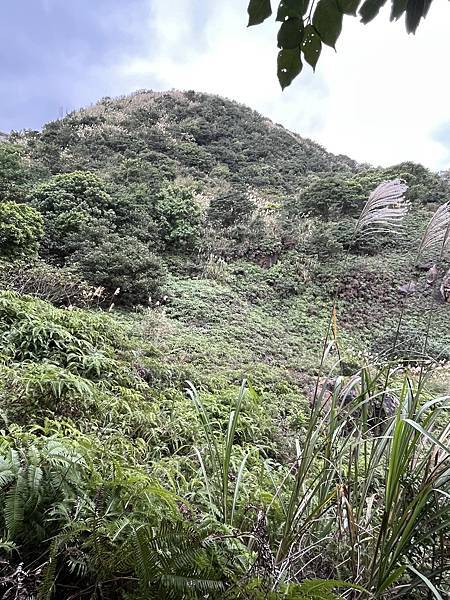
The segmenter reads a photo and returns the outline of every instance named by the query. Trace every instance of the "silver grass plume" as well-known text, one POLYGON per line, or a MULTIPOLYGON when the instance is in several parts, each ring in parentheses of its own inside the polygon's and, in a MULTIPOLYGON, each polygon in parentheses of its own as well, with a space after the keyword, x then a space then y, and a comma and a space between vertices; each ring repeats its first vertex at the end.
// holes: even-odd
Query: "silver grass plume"
POLYGON ((405 199, 404 195, 407 191, 408 187, 404 181, 399 179, 382 182, 371 194, 361 213, 354 232, 354 236, 363 235, 367 233, 378 233, 391 232, 400 227, 404 218, 408 212, 409 204, 405 199))
POLYGON ((427 250, 432 248, 437 250, 437 247, 442 254, 449 246, 450 249, 450 202, 446 202, 437 209, 428 224, 419 246, 417 260, 419 260, 420 256, 427 250))

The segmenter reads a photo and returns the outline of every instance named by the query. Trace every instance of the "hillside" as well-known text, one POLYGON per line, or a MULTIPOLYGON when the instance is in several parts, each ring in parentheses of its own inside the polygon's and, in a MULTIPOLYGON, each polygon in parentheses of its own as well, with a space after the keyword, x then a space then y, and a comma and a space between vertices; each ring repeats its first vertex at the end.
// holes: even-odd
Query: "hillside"
POLYGON ((355 599, 428 598, 427 580, 446 594, 448 511, 448 397, 450 393, 450 267, 445 227, 450 224, 450 180, 410 161, 384 169, 357 164, 287 130, 239 103, 196 92, 139 92, 128 97, 106 99, 34 131, 15 132, 0 148, 0 395, 4 425, 0 445, 0 591, 6 598, 41 599, 109 598, 120 600, 223 598, 251 600, 339 600, 346 581, 355 599), (363 231, 359 217, 370 193, 384 181, 402 179, 392 209, 397 214, 398 230, 375 215, 363 231), (424 250, 418 249, 431 218, 441 218, 424 250))
POLYGON ((41 133, 28 136, 27 140, 33 156, 45 165, 51 173, 94 168, 110 177, 116 172, 121 173, 132 160, 135 168, 144 168, 147 173, 171 179, 177 176, 189 176, 209 181, 213 185, 218 182, 242 183, 279 192, 297 192, 306 174, 327 171, 351 171, 357 169, 357 163, 346 156, 335 156, 314 142, 292 133, 252 110, 236 102, 219 97, 195 92, 173 92, 163 93, 144 91, 114 100, 107 98, 90 107, 69 114, 65 118, 46 125, 41 133))

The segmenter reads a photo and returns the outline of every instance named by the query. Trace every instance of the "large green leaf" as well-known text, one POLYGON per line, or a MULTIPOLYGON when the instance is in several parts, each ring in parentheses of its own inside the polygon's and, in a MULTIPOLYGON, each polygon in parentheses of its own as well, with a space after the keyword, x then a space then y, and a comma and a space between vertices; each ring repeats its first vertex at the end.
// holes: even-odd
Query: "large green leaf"
POLYGON ((299 49, 284 49, 279 52, 277 63, 278 78, 282 89, 288 86, 292 81, 302 70, 302 64, 299 49))
POLYGON ((276 20, 283 21, 287 18, 292 17, 301 17, 304 13, 305 3, 308 4, 307 0, 282 0, 280 3, 278 8, 276 20))
POLYGON ((306 62, 311 65, 312 68, 315 69, 318 60, 322 49, 322 44, 319 36, 315 29, 312 25, 308 25, 304 31, 304 35, 303 40, 302 49, 306 62))
POLYGON ((249 16, 248 26, 256 25, 262 23, 266 19, 271 16, 272 12, 270 0, 250 0, 247 11, 249 16))
POLYGON ((398 19, 405 11, 408 3, 408 0, 392 0, 391 14, 390 17, 391 21, 394 20, 398 19))
POLYGON ((290 18, 283 22, 278 33, 277 39, 279 48, 290 49, 298 48, 302 42, 303 36, 303 20, 299 18, 296 17, 290 18))
POLYGON ((366 0, 362 5, 359 11, 360 16, 363 23, 367 23, 373 19, 379 12, 386 2, 386 0, 366 0))
POLYGON ((319 0, 313 16, 313 24, 320 36, 323 43, 334 48, 337 40, 341 32, 343 15, 339 8, 336 0, 319 0))
POLYGON ((408 0, 406 11, 406 28, 408 33, 415 33, 421 19, 425 17, 431 4, 431 0, 408 0))
POLYGON ((361 0, 337 0, 338 6, 340 10, 342 13, 356 16, 356 12, 361 0))

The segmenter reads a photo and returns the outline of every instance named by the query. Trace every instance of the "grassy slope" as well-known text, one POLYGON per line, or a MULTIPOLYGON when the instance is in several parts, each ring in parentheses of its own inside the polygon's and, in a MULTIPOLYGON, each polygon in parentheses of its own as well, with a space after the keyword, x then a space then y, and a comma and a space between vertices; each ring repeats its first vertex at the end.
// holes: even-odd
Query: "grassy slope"
MULTIPOLYGON (((111 571, 115 576, 117 559, 130 545, 121 519, 159 527, 162 516, 171 511, 160 498, 178 493, 177 502, 171 497, 173 519, 186 518, 180 506, 200 522, 211 520, 204 480, 194 446, 205 455, 206 441, 196 412, 185 391, 188 380, 195 384, 209 413, 217 440, 221 439, 242 378, 250 378, 257 392, 246 397, 236 432, 231 474, 235 478, 243 453, 250 451, 239 504, 239 525, 242 531, 252 531, 255 517, 247 505, 269 506, 273 500, 273 481, 281 483, 295 456, 295 440, 304 441, 311 395, 335 287, 341 281, 338 311, 338 337, 343 359, 354 372, 366 357, 389 348, 389 338, 395 330, 403 301, 406 305, 404 329, 420 350, 428 315, 424 309, 433 305, 431 341, 437 355, 449 350, 448 307, 434 304, 421 274, 418 295, 404 300, 397 287, 417 275, 411 268, 415 242, 407 239, 375 256, 350 256, 347 263, 327 259, 291 285, 279 266, 267 269, 241 261, 228 264, 220 276, 172 274, 165 290, 169 299, 164 306, 107 314, 90 311, 57 310, 43 303, 13 299, 0 302, 2 317, 0 364, 2 379, 0 394, 10 420, 1 450, 57 441, 80 450, 89 466, 81 475, 66 505, 77 508, 73 524, 83 523, 82 534, 73 542, 87 575, 73 577, 74 586, 81 588, 109 573, 97 556, 99 514, 105 548, 111 547, 111 571), (79 507, 79 495, 89 500, 79 507)), ((65 118, 64 122, 48 127, 37 143, 37 153, 53 170, 94 167, 109 177, 124 161, 123 144, 140 149, 147 134, 166 148, 153 158, 187 177, 208 177, 209 161, 219 168, 218 181, 230 176, 226 169, 234 168, 232 140, 243 143, 247 129, 227 131, 226 139, 204 141, 208 156, 194 151, 195 141, 188 148, 170 139, 189 126, 186 120, 177 128, 154 126, 134 129, 115 123, 114 105, 108 102, 65 118), (97 125, 108 129, 110 135, 99 142, 97 125), (174 150, 174 165, 166 157, 174 150), (191 165, 183 152, 196 159, 191 165)), ((24 527, 7 535, 20 543, 21 560, 28 564, 37 559, 39 542, 54 535, 54 519, 43 519, 45 526, 31 541, 27 530, 33 514, 24 527)), ((340 548, 331 548, 324 538, 324 554, 301 576, 339 576, 340 548)), ((299 146, 277 128, 281 151, 270 163, 270 177, 302 159, 301 153, 286 160, 286 152, 299 146)), ((427 394, 449 392, 449 370, 436 371, 427 394)), ((324 151, 312 143, 313 157, 304 170, 321 170, 324 151)), ((275 538, 284 516, 275 501, 270 527, 275 538)), ((237 164, 240 180, 254 183, 255 172, 237 164)), ((155 96, 153 102, 185 102, 185 95, 155 96)), ((212 98, 216 111, 222 104, 242 114, 242 107, 212 98)), ((60 550, 70 573, 71 563, 73 547, 60 550)), ((428 209, 409 223, 407 232, 424 222, 428 209)), ((247 148, 235 146, 239 152, 258 150, 258 135, 247 148)), ((261 119, 246 111, 248 129, 261 119)), ((269 143, 260 161, 270 160, 269 143)), ((289 191, 301 180, 292 174, 289 191)), ((336 159, 340 168, 348 168, 346 159, 336 159)), ((202 135, 202 123, 196 123, 197 136, 202 135)), ((330 368, 337 356, 332 354, 326 364, 330 368)), ((45 503, 42 515, 53 514, 45 503)))

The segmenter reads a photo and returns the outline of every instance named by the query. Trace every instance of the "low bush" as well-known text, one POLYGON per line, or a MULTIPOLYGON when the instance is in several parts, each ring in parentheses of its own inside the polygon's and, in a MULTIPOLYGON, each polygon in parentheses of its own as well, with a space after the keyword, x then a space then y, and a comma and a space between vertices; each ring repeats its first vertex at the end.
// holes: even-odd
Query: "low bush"
POLYGON ((89 226, 104 218, 112 220, 114 216, 112 199, 106 190, 104 182, 96 175, 89 172, 77 171, 75 172, 56 175, 47 181, 37 184, 27 199, 44 216, 45 230, 45 237, 43 243, 43 250, 54 259, 62 260, 70 254, 71 248, 66 246, 69 237, 78 233, 82 227, 89 226))
POLYGON ((0 288, 15 291, 21 294, 31 295, 41 299, 46 300, 57 306, 67 306, 86 307, 96 305, 101 303, 105 304, 112 301, 111 297, 107 298, 103 290, 91 286, 70 269, 55 267, 44 262, 36 260, 32 262, 1 262, 0 267, 0 288))
POLYGON ((125 237, 112 233, 96 245, 88 245, 84 248, 74 253, 71 260, 76 270, 92 285, 101 286, 109 297, 116 293, 115 302, 125 305, 147 304, 159 299, 165 279, 166 271, 161 258, 151 252, 146 244, 133 237, 125 237))
POLYGON ((0 202, 0 256, 10 259, 14 259, 35 256, 44 232, 43 225, 43 220, 39 212, 33 208, 25 204, 20 204, 10 201, 0 202))
POLYGON ((177 252, 184 250, 189 251, 197 248, 200 240, 202 216, 201 209, 195 199, 195 193, 191 188, 187 187, 179 186, 175 184, 168 184, 156 195, 155 204, 155 217, 159 227, 159 234, 167 249, 177 252))

